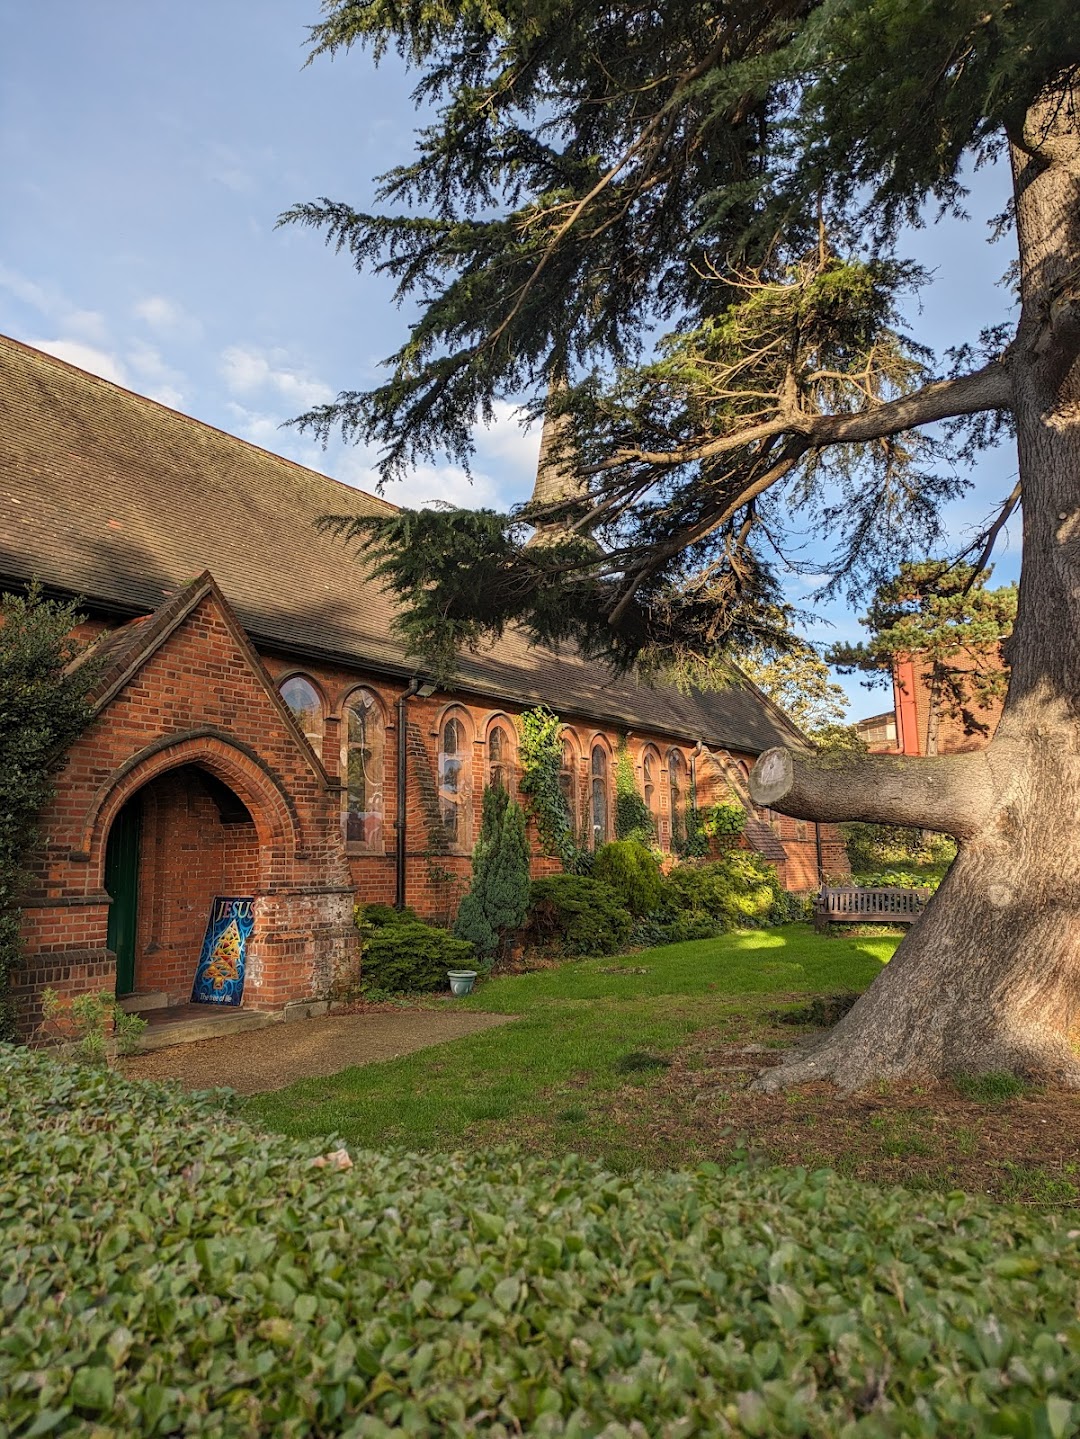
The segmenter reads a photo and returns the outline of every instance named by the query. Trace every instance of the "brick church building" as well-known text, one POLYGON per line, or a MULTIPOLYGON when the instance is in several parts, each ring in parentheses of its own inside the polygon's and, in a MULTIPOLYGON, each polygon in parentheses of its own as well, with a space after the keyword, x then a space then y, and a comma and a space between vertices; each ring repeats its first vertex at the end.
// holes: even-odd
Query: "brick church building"
MULTIPOLYGON (((518 715, 542 702, 564 722, 563 786, 576 828, 594 844, 613 837, 615 756, 626 745, 662 847, 677 849, 690 800, 749 799, 745 781, 755 757, 769 745, 806 743, 780 711, 750 685, 690 695, 620 679, 574 655, 531 648, 514 633, 482 654, 463 656, 453 690, 439 691, 409 659, 392 630, 393 605, 349 548, 314 528, 322 514, 391 509, 388 504, 10 339, 0 338, 0 587, 13 590, 35 577, 54 595, 79 596, 99 666, 93 692, 95 718, 70 752, 42 826, 44 842, 25 907, 25 959, 16 983, 25 1023, 32 1023, 41 989, 163 996, 172 1005, 186 1002, 214 896, 246 896, 254 901, 243 1005, 264 1012, 325 998, 356 969, 355 903, 407 903, 434 920, 450 920, 467 882, 484 786, 496 777, 514 789, 518 715)), ((846 864, 836 831, 750 808, 745 842, 775 862, 787 887, 806 891, 846 864)))

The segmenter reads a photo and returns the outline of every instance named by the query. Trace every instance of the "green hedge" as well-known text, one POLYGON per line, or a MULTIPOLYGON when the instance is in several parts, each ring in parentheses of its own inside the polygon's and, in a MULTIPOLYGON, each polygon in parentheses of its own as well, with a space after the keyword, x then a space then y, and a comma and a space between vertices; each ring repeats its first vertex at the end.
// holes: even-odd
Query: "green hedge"
POLYGON ((446 930, 421 922, 410 908, 399 912, 387 905, 369 905, 357 910, 357 922, 364 937, 362 961, 362 981, 364 990, 392 994, 446 990, 448 970, 475 968, 476 954, 472 945, 451 935, 446 930))
POLYGON ((976 1436, 1006 1434, 1062 1439, 1080 1423, 1080 1331, 1075 1304, 1080 1272, 1073 1218, 1000 1209, 977 1199, 878 1191, 829 1174, 782 1171, 608 1174, 576 1158, 533 1162, 502 1152, 447 1156, 361 1153, 348 1171, 310 1165, 330 1144, 260 1135, 222 1116, 213 1100, 134 1083, 0 1047, 0 1428, 10 1435, 384 1436, 639 1435, 976 1436))
POLYGON ((608 885, 596 879, 577 875, 561 874, 536 880, 531 883, 529 916, 526 928, 528 942, 573 956, 612 954, 628 941, 632 927, 632 919, 616 892, 608 885))

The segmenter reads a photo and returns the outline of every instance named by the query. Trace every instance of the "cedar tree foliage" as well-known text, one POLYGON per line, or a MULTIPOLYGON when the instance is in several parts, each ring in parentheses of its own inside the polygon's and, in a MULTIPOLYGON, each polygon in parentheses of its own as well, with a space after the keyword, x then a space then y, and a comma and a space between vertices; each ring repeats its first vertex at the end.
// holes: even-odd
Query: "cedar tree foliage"
POLYGON ((847 1088, 908 1075, 1007 1070, 1080 1083, 1070 1030, 1080 1017, 1080 481, 1080 7, 1072 0, 744 0, 608 6, 587 0, 326 0, 312 55, 394 47, 418 76, 417 98, 433 112, 412 162, 383 178, 386 213, 366 215, 330 199, 298 206, 287 215, 391 278, 419 312, 382 385, 308 413, 301 423, 380 445, 387 478, 437 450, 467 460, 473 427, 501 400, 524 395, 560 442, 547 455, 561 475, 514 515, 463 512, 338 521, 341 532, 363 540, 401 601, 411 648, 441 660, 513 622, 540 640, 572 639, 586 654, 701 673, 747 643, 777 644, 785 622, 774 569, 809 529, 833 543, 832 583, 851 594, 873 590, 909 558, 934 552, 942 503, 964 486, 953 461, 1015 433, 1020 483, 963 558, 981 573, 1008 514, 1022 506, 1023 568, 1002 723, 985 751, 917 760, 776 748, 762 754, 750 779, 754 801, 806 819, 913 825, 952 834, 960 849, 945 881, 876 983, 814 1050, 760 1076, 763 1087, 831 1077, 847 1088), (965 166, 1007 161, 1014 185, 1002 228, 1015 227, 1018 314, 938 361, 900 322, 902 297, 924 278, 897 250, 897 237, 934 210, 963 216, 965 166))
POLYGON ((708 665, 719 648, 782 640, 774 565, 792 522, 833 537, 836 582, 881 583, 904 555, 937 539, 939 505, 963 487, 949 463, 948 441, 918 428, 937 421, 977 416, 952 443, 983 443, 1009 424, 1001 331, 986 332, 982 356, 948 379, 899 321, 899 298, 924 276, 890 250, 900 221, 918 219, 928 198, 959 212, 962 162, 996 156, 1047 83, 1064 85, 1080 57, 1080 16, 1067 0, 911 7, 894 0, 609 6, 556 0, 462 3, 328 0, 312 35, 312 58, 366 45, 377 59, 392 46, 419 75, 415 96, 435 117, 419 134, 415 160, 383 177, 381 195, 391 213, 365 214, 329 198, 294 206, 282 219, 316 227, 358 264, 387 274, 421 309, 381 386, 311 410, 299 423, 324 437, 333 429, 381 448, 385 479, 440 451, 468 464, 474 425, 508 395, 569 415, 562 442, 586 483, 555 515, 528 505, 510 515, 477 510, 340 521, 338 528, 375 545, 382 575, 399 591, 411 647, 446 671, 455 651, 517 622, 542 641, 568 640, 621 662, 708 665), (529 547, 530 525, 561 521, 561 541, 529 547))

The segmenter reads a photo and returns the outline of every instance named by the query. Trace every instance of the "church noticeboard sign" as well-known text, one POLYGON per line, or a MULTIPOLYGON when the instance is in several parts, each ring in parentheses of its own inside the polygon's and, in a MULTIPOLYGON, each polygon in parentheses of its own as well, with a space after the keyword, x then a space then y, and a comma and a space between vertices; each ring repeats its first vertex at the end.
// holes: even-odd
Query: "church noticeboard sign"
POLYGON ((252 898, 216 897, 213 902, 192 991, 192 1002, 236 1006, 240 1004, 243 992, 247 945, 254 923, 252 898))

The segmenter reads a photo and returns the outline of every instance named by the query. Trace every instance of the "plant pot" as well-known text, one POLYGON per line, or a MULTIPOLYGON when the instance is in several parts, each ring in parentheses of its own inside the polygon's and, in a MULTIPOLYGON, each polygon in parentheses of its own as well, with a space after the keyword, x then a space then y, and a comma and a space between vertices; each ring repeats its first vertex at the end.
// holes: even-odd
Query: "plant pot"
POLYGON ((478 972, 474 970, 451 970, 447 972, 452 994, 456 997, 464 996, 471 992, 478 972))

